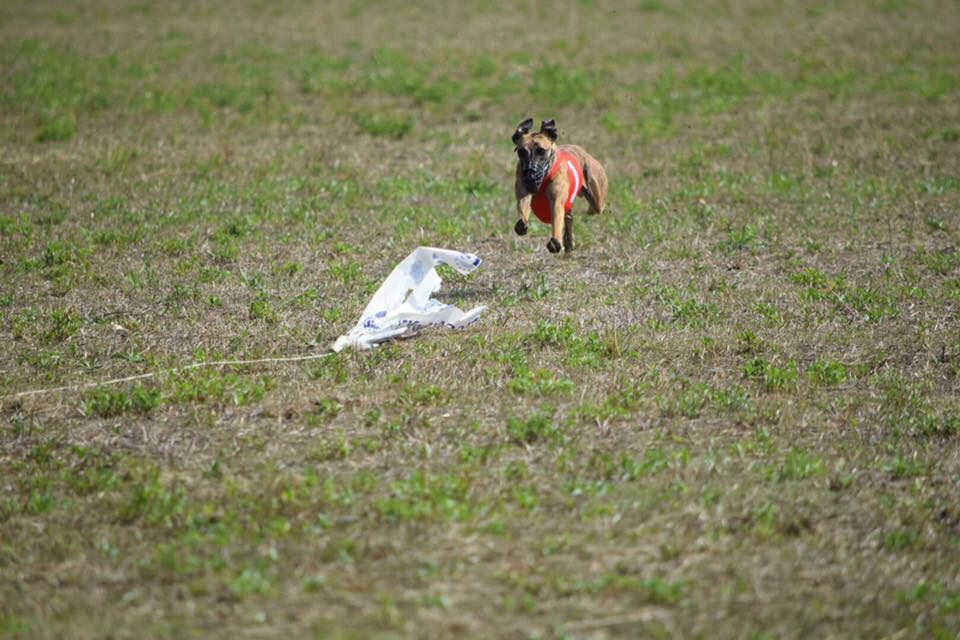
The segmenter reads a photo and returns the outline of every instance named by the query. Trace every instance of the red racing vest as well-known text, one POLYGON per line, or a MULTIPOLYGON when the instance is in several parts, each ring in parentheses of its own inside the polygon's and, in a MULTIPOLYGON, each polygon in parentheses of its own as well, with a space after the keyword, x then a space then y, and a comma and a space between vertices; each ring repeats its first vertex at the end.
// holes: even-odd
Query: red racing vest
POLYGON ((584 181, 582 168, 575 155, 563 150, 558 150, 554 164, 543 181, 537 193, 533 195, 531 205, 533 211, 538 219, 542 222, 548 224, 552 224, 552 217, 551 204, 545 195, 545 191, 560 169, 567 172, 569 187, 567 197, 564 203, 564 212, 568 213, 572 210, 575 199, 579 192, 584 181))

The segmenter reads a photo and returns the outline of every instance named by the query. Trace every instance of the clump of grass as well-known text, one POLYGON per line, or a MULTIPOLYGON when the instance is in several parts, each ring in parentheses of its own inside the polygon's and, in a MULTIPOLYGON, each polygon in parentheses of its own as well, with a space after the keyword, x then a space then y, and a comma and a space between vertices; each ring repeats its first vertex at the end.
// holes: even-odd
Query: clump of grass
POLYGON ((39 143, 65 141, 73 137, 77 130, 77 124, 74 116, 71 112, 49 111, 42 117, 35 136, 35 141, 39 143))
POLYGON ((254 567, 246 567, 228 583, 228 587, 231 594, 238 598, 242 598, 253 595, 267 595, 271 589, 271 583, 264 575, 262 571, 254 567))
POLYGON ((827 298, 832 292, 843 291, 847 286, 842 276, 833 277, 816 268, 808 267, 791 275, 791 281, 802 288, 801 297, 806 300, 817 301, 827 298))
POLYGON ((776 466, 774 476, 777 481, 799 481, 822 475, 825 471, 825 465, 821 458, 800 447, 793 447, 788 451, 784 460, 776 466))
POLYGON ((305 365, 307 374, 310 378, 327 380, 339 384, 345 383, 350 377, 351 371, 348 365, 348 354, 342 352, 331 354, 323 358, 305 365))
POLYGON ((960 251, 955 250, 953 251, 940 251, 928 252, 924 251, 920 253, 919 258, 924 267, 934 274, 943 276, 951 273, 960 262, 960 251))
POLYGON ((531 394, 540 396, 558 394, 568 394, 573 391, 575 384, 568 378, 558 377, 548 370, 542 369, 532 370, 525 368, 520 368, 514 372, 514 376, 508 381, 507 385, 510 390, 521 395, 531 394))
POLYGON ((182 404, 195 403, 228 404, 240 407, 260 400, 277 385, 272 377, 264 375, 252 379, 238 374, 224 373, 211 369, 198 368, 194 370, 173 375, 164 385, 164 397, 171 402, 182 404))
POLYGON ((343 404, 338 400, 334 398, 325 398, 314 403, 314 407, 304 416, 307 425, 315 428, 327 423, 338 415, 343 411, 343 404))
POLYGON ((949 436, 960 433, 960 410, 953 403, 938 408, 928 397, 928 388, 922 384, 912 383, 896 375, 886 375, 879 380, 879 388, 882 394, 880 400, 879 413, 882 424, 896 434, 911 434, 924 437, 937 436, 949 436))
POLYGON ((735 254, 744 251, 749 251, 754 249, 757 243, 758 231, 756 226, 748 223, 742 226, 729 226, 726 241, 721 244, 720 248, 724 253, 731 254, 735 254))
POLYGON ((138 384, 128 389, 115 389, 101 388, 85 393, 81 404, 84 415, 108 418, 128 414, 146 414, 166 403, 184 404, 198 402, 202 403, 229 404, 240 406, 261 400, 265 393, 275 387, 273 379, 265 375, 252 380, 235 374, 223 374, 213 371, 197 371, 177 374, 170 380, 158 387, 138 384))
POLYGON ((347 259, 330 265, 329 270, 331 276, 347 287, 355 285, 361 281, 363 274, 363 269, 362 264, 357 260, 351 259, 347 259))
POLYGON ((83 321, 80 315, 74 309, 55 308, 47 315, 45 323, 39 328, 38 339, 41 344, 48 345, 62 342, 75 335, 82 328, 83 321))
POLYGON ((807 374, 810 380, 814 383, 821 386, 835 386, 843 383, 848 377, 848 367, 839 361, 832 359, 818 359, 807 368, 807 374))
POLYGON ((507 434, 513 442, 518 444, 557 443, 563 436, 563 429, 556 422, 552 411, 544 409, 536 412, 524 418, 516 417, 508 418, 506 426, 507 434))
POLYGON ((270 298, 267 294, 261 293, 256 296, 250 303, 249 308, 249 317, 253 320, 260 320, 267 324, 274 324, 279 320, 279 315, 270 298))
POLYGON ((463 521, 472 517, 474 513, 474 505, 469 492, 469 483, 466 478, 449 475, 430 475, 417 470, 406 477, 390 483, 388 495, 376 501, 379 513, 386 519, 399 521, 418 520, 463 521))
POLYGON ((576 332, 571 319, 567 318, 559 323, 556 323, 545 320, 540 320, 534 330, 529 337, 534 344, 541 346, 565 347, 574 340, 576 336, 576 332))
POLYGON ((644 383, 628 382, 620 389, 608 395, 599 403, 590 402, 582 403, 577 410, 577 415, 582 419, 601 423, 614 418, 621 419, 627 419, 633 416, 642 405, 646 395, 652 387, 644 383))
POLYGON ((81 404, 84 415, 107 418, 114 417, 129 413, 140 414, 146 414, 161 405, 163 401, 161 389, 138 384, 129 389, 96 389, 85 394, 81 404))
POLYGON ((571 319, 567 318, 559 322, 540 320, 535 328, 527 337, 527 341, 535 346, 559 348, 565 355, 566 362, 573 367, 600 368, 622 357, 625 351, 622 343, 623 339, 619 332, 612 332, 605 334, 592 330, 582 333, 577 331, 571 319))
POLYGON ((798 366, 795 360, 789 360, 782 366, 777 365, 762 357, 757 357, 747 361, 743 368, 744 376, 761 384, 764 389, 769 392, 791 392, 797 390, 799 375, 798 366))
POLYGON ((658 396, 658 406, 662 414, 668 417, 679 416, 687 418, 695 418, 707 413, 722 415, 727 415, 748 409, 751 404, 749 393, 738 385, 722 388, 717 388, 708 384, 681 380, 678 390, 658 396))
POLYGON ((126 487, 126 493, 115 509, 115 517, 121 524, 128 524, 140 521, 149 526, 156 526, 166 529, 173 529, 183 524, 186 515, 189 499, 185 488, 177 482, 172 482, 162 477, 158 467, 151 465, 145 465, 134 468, 131 474, 131 481, 126 487))
POLYGON ((757 355, 766 351, 766 343, 752 330, 748 329, 738 333, 736 336, 738 353, 750 355, 757 355))

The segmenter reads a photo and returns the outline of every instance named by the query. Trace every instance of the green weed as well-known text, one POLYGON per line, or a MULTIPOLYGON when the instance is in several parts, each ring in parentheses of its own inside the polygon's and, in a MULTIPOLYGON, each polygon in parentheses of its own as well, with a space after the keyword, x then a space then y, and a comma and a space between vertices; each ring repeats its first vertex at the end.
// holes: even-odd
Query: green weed
POLYGON ((163 398, 159 388, 136 385, 127 390, 96 389, 85 394, 82 403, 82 410, 85 415, 107 418, 118 416, 128 413, 146 414, 162 404, 163 398))
POLYGON ((341 402, 333 398, 327 398, 315 402, 313 408, 306 413, 304 417, 307 425, 314 428, 318 427, 328 422, 342 412, 343 406, 341 402))
POLYGON ((818 359, 807 368, 807 374, 811 381, 818 385, 825 386, 834 386, 843 383, 848 378, 848 367, 839 361, 831 359, 818 359))
POLYGON ((265 595, 269 593, 272 585, 259 569, 251 567, 246 567, 235 577, 227 584, 231 594, 238 598, 242 598, 251 595, 265 595))
POLYGON ((761 356, 750 360, 744 365, 743 370, 745 377, 760 383, 767 392, 789 392, 796 391, 799 377, 799 371, 796 361, 792 360, 787 361, 784 366, 777 366, 761 356))
POLYGON ((474 508, 469 495, 469 484, 466 479, 445 475, 436 476, 415 472, 405 478, 391 483, 388 495, 377 500, 377 509, 382 516, 390 520, 433 520, 433 519, 462 521, 472 517, 474 508))
POLYGON ((750 405, 750 398, 748 392, 737 386, 719 389, 704 383, 696 383, 681 379, 679 388, 673 393, 669 393, 658 398, 658 405, 662 414, 667 417, 676 417, 695 418, 707 413, 724 415, 747 409, 750 405))
POLYGON ((563 436, 563 429, 555 422, 552 411, 541 410, 525 418, 512 417, 507 420, 506 427, 507 434, 513 442, 518 444, 557 443, 563 436))
POLYGON ((642 406, 643 401, 650 389, 650 385, 632 383, 628 383, 620 390, 609 395, 598 404, 590 403, 581 404, 577 412, 580 418, 601 423, 613 418, 628 419, 642 406))
POLYGON ((253 320, 259 320, 269 324, 274 324, 278 321, 279 316, 268 295, 260 294, 250 302, 249 309, 249 317, 253 320))
POLYGON ((82 328, 83 320, 75 310, 59 308, 51 311, 48 315, 45 322, 39 330, 37 337, 40 343, 48 345, 62 342, 75 335, 82 328))
POLYGON ((164 396, 174 403, 207 403, 223 405, 228 404, 240 406, 261 400, 267 392, 275 387, 275 382, 270 376, 261 376, 255 379, 250 379, 236 374, 222 373, 212 369, 197 369, 177 374, 164 384, 164 396))
POLYGON ((917 545, 920 541, 918 534, 910 529, 902 528, 888 531, 884 533, 881 539, 881 543, 884 548, 890 551, 902 551, 917 545))
POLYGON ((776 468, 774 475, 777 481, 795 481, 804 480, 822 475, 826 470, 822 459, 802 449, 794 447, 788 451, 785 459, 776 468))
POLYGON ((542 369, 532 371, 528 369, 522 368, 514 372, 514 377, 509 380, 507 385, 510 390, 518 394, 525 395, 531 394, 540 396, 558 394, 570 394, 574 388, 574 382, 567 378, 558 378, 549 371, 542 369))

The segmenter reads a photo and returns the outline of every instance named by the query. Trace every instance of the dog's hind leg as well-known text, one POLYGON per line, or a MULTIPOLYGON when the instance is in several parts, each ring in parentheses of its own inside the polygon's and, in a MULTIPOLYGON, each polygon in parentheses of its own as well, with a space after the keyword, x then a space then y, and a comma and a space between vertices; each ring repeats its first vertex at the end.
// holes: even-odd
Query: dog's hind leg
POLYGON ((563 246, 566 253, 572 252, 574 248, 573 231, 573 217, 572 213, 565 213, 565 224, 563 234, 563 246))
POLYGON ((607 194, 607 177, 602 167, 599 163, 587 161, 583 167, 584 181, 584 185, 582 190, 590 206, 587 214, 595 214, 602 213, 605 207, 605 203, 607 194))

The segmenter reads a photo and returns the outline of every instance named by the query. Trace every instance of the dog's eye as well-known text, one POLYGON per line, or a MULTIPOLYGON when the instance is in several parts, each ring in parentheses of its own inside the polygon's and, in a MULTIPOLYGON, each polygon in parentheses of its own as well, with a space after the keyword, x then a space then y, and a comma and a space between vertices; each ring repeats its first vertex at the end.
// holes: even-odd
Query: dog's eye
POLYGON ((536 155, 541 156, 543 156, 546 152, 547 151, 543 148, 538 147, 536 151, 536 155))

